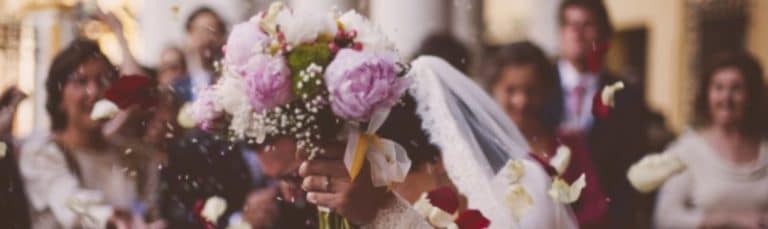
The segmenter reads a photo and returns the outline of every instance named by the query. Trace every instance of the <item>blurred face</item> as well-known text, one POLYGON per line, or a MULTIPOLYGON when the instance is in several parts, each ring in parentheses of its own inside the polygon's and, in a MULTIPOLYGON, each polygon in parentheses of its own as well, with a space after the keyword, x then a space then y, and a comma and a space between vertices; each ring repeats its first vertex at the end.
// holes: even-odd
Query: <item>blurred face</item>
POLYGON ((184 64, 183 54, 173 49, 167 49, 161 54, 160 59, 158 77, 158 83, 161 85, 171 85, 174 81, 178 80, 183 77, 186 73, 187 70, 184 64))
POLYGON ((745 82, 739 70, 733 67, 729 67, 716 71, 713 75, 708 90, 708 106, 713 125, 718 126, 738 125, 742 122, 744 118, 747 95, 745 82))
POLYGON ((594 17, 590 11, 580 6, 571 6, 563 10, 563 21, 560 30, 560 54, 562 57, 572 61, 580 61, 584 59, 592 48, 594 42, 599 39, 598 27, 594 17))
POLYGON ((171 136, 175 135, 175 130, 179 129, 176 123, 176 119, 177 113, 170 104, 166 104, 161 106, 158 106, 149 118, 147 122, 146 129, 145 133, 142 139, 146 143, 162 147, 165 142, 164 140, 168 139, 167 135, 171 133, 171 136))
POLYGON ((78 67, 74 73, 69 75, 62 91, 62 100, 60 108, 67 116, 67 128, 76 128, 80 130, 94 130, 101 127, 101 122, 90 119, 90 113, 95 102, 102 97, 104 91, 116 77, 114 72, 104 60, 98 59, 92 59, 85 62, 78 67))
POLYGON ((217 17, 210 13, 204 13, 199 15, 192 21, 190 29, 187 34, 188 36, 188 41, 192 49, 198 53, 205 60, 214 60, 220 56, 221 48, 224 43, 224 28, 219 28, 219 21, 217 17))
POLYGON ((506 112, 509 117, 522 129, 526 129, 527 126, 537 123, 537 119, 538 111, 541 107, 542 99, 542 87, 537 83, 535 71, 533 65, 523 65, 521 66, 511 66, 507 67, 502 71, 502 75, 498 82, 492 88, 493 97, 496 101, 506 112))

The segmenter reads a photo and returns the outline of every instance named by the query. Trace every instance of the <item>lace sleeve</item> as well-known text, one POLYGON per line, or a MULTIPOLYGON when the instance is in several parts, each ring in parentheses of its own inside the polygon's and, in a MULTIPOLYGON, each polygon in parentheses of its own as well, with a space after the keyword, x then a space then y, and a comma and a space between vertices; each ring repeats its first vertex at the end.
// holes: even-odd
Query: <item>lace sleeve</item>
POLYGON ((426 219, 413 209, 406 201, 399 197, 396 197, 384 208, 380 210, 374 220, 370 223, 361 227, 363 229, 380 229, 399 228, 422 229, 430 229, 434 228, 426 221, 426 219))

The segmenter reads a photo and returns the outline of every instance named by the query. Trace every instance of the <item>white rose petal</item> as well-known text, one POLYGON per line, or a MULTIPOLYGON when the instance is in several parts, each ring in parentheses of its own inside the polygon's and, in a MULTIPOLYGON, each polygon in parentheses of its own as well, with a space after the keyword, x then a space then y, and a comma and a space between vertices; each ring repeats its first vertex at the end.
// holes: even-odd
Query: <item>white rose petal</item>
POLYGON ((579 197, 583 188, 586 186, 585 176, 583 173, 573 184, 569 185, 563 180, 561 178, 557 177, 554 178, 552 185, 548 193, 551 198, 556 201, 562 203, 569 204, 575 202, 579 197))
POLYGON ((512 212, 514 218, 517 222, 532 205, 533 207, 533 199, 522 184, 514 184, 510 185, 506 192, 505 199, 507 206, 512 212))
POLYGON ((331 14, 328 14, 317 11, 312 11, 304 10, 296 12, 293 12, 289 10, 282 10, 277 15, 275 21, 284 35, 287 43, 292 47, 305 43, 315 42, 319 35, 324 34, 331 36, 335 35, 338 29, 336 23, 331 14))
POLYGON ((509 160, 503 169, 508 180, 508 182, 512 183, 516 183, 517 182, 524 176, 525 172, 525 167, 523 161, 519 160, 509 160))
POLYGON ((203 208, 201 212, 202 217, 210 222, 217 222, 219 217, 224 213, 227 207, 226 200, 218 196, 214 196, 207 199, 203 208))
POLYGON ((380 29, 380 28, 372 23, 362 15, 353 10, 350 10, 339 17, 338 21, 342 24, 345 31, 356 31, 357 35, 354 40, 361 43, 364 51, 395 51, 395 46, 380 29))
POLYGON ((116 104, 109 100, 105 99, 101 99, 95 103, 92 109, 90 116, 91 119, 94 120, 108 119, 113 117, 119 110, 118 106, 116 104))
POLYGON ((619 81, 611 85, 605 86, 601 92, 601 99, 604 105, 611 107, 614 107, 615 105, 614 97, 615 93, 623 89, 625 87, 624 86, 623 82, 619 81))
POLYGON ((439 228, 446 228, 450 224, 454 222, 455 216, 431 204, 428 198, 428 193, 424 192, 420 197, 412 206, 415 211, 426 218, 430 224, 439 228))
POLYGON ((572 155, 570 148, 564 145, 560 145, 557 149, 555 154, 550 160, 550 165, 555 168, 555 169, 558 173, 559 174, 564 174, 570 163, 571 159, 571 153, 572 155))
POLYGON ((455 218, 455 216, 436 207, 433 207, 430 212, 427 218, 430 223, 434 226, 441 228, 445 228, 446 227, 450 224, 454 222, 455 218))
POLYGON ((283 11, 284 7, 284 3, 280 2, 273 2, 269 7, 265 14, 263 19, 259 22, 261 29, 265 31, 268 34, 274 36, 277 32, 277 23, 275 22, 278 14, 283 11))
POLYGON ((428 197, 427 198, 428 195, 425 191, 420 197, 412 206, 416 212, 425 217, 427 217, 431 210, 430 209, 435 207, 430 203, 428 197))
POLYGON ((177 121, 180 126, 184 128, 192 128, 196 126, 197 122, 191 114, 192 110, 192 103, 188 102, 183 105, 182 106, 179 111, 177 117, 177 121))
POLYGON ((685 169, 685 165, 673 154, 665 153, 667 154, 656 154, 648 155, 630 167, 627 176, 631 184, 639 191, 645 193, 653 191, 659 187, 668 179, 674 175, 681 172, 685 169))
POLYGON ((3 142, 0 142, 0 159, 2 159, 6 156, 7 152, 7 144, 3 142))

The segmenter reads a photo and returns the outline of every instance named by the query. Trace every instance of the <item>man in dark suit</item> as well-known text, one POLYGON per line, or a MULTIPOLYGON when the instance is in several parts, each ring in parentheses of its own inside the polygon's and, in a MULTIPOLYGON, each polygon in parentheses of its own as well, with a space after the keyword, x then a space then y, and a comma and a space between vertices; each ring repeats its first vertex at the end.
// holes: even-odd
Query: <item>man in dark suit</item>
POLYGON ((561 89, 560 94, 555 101, 550 102, 552 113, 561 114, 560 134, 564 136, 576 136, 585 138, 594 164, 597 168, 599 178, 609 197, 610 220, 613 228, 623 227, 636 224, 639 193, 632 189, 625 175, 629 166, 647 152, 648 141, 646 131, 649 114, 640 88, 631 84, 616 94, 614 108, 609 116, 598 118, 592 115, 593 98, 606 86, 614 83, 621 79, 608 73, 602 65, 612 31, 610 21, 604 5, 601 0, 564 0, 558 11, 560 43, 560 56, 557 62, 557 66, 561 89))

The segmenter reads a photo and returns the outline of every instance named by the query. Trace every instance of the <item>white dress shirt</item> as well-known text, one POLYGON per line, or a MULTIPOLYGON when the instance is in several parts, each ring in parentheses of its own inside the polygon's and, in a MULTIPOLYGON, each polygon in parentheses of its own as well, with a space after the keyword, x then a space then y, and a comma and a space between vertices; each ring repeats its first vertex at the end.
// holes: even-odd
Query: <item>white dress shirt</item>
POLYGON ((592 99, 599 89, 599 80, 597 74, 589 72, 579 72, 570 62, 563 60, 559 60, 558 65, 559 75, 564 96, 564 116, 559 129, 564 132, 582 132, 588 130, 591 126, 593 122, 593 117, 591 112, 592 104, 592 99), (579 87, 584 91, 581 99, 580 106, 577 96, 579 87))

